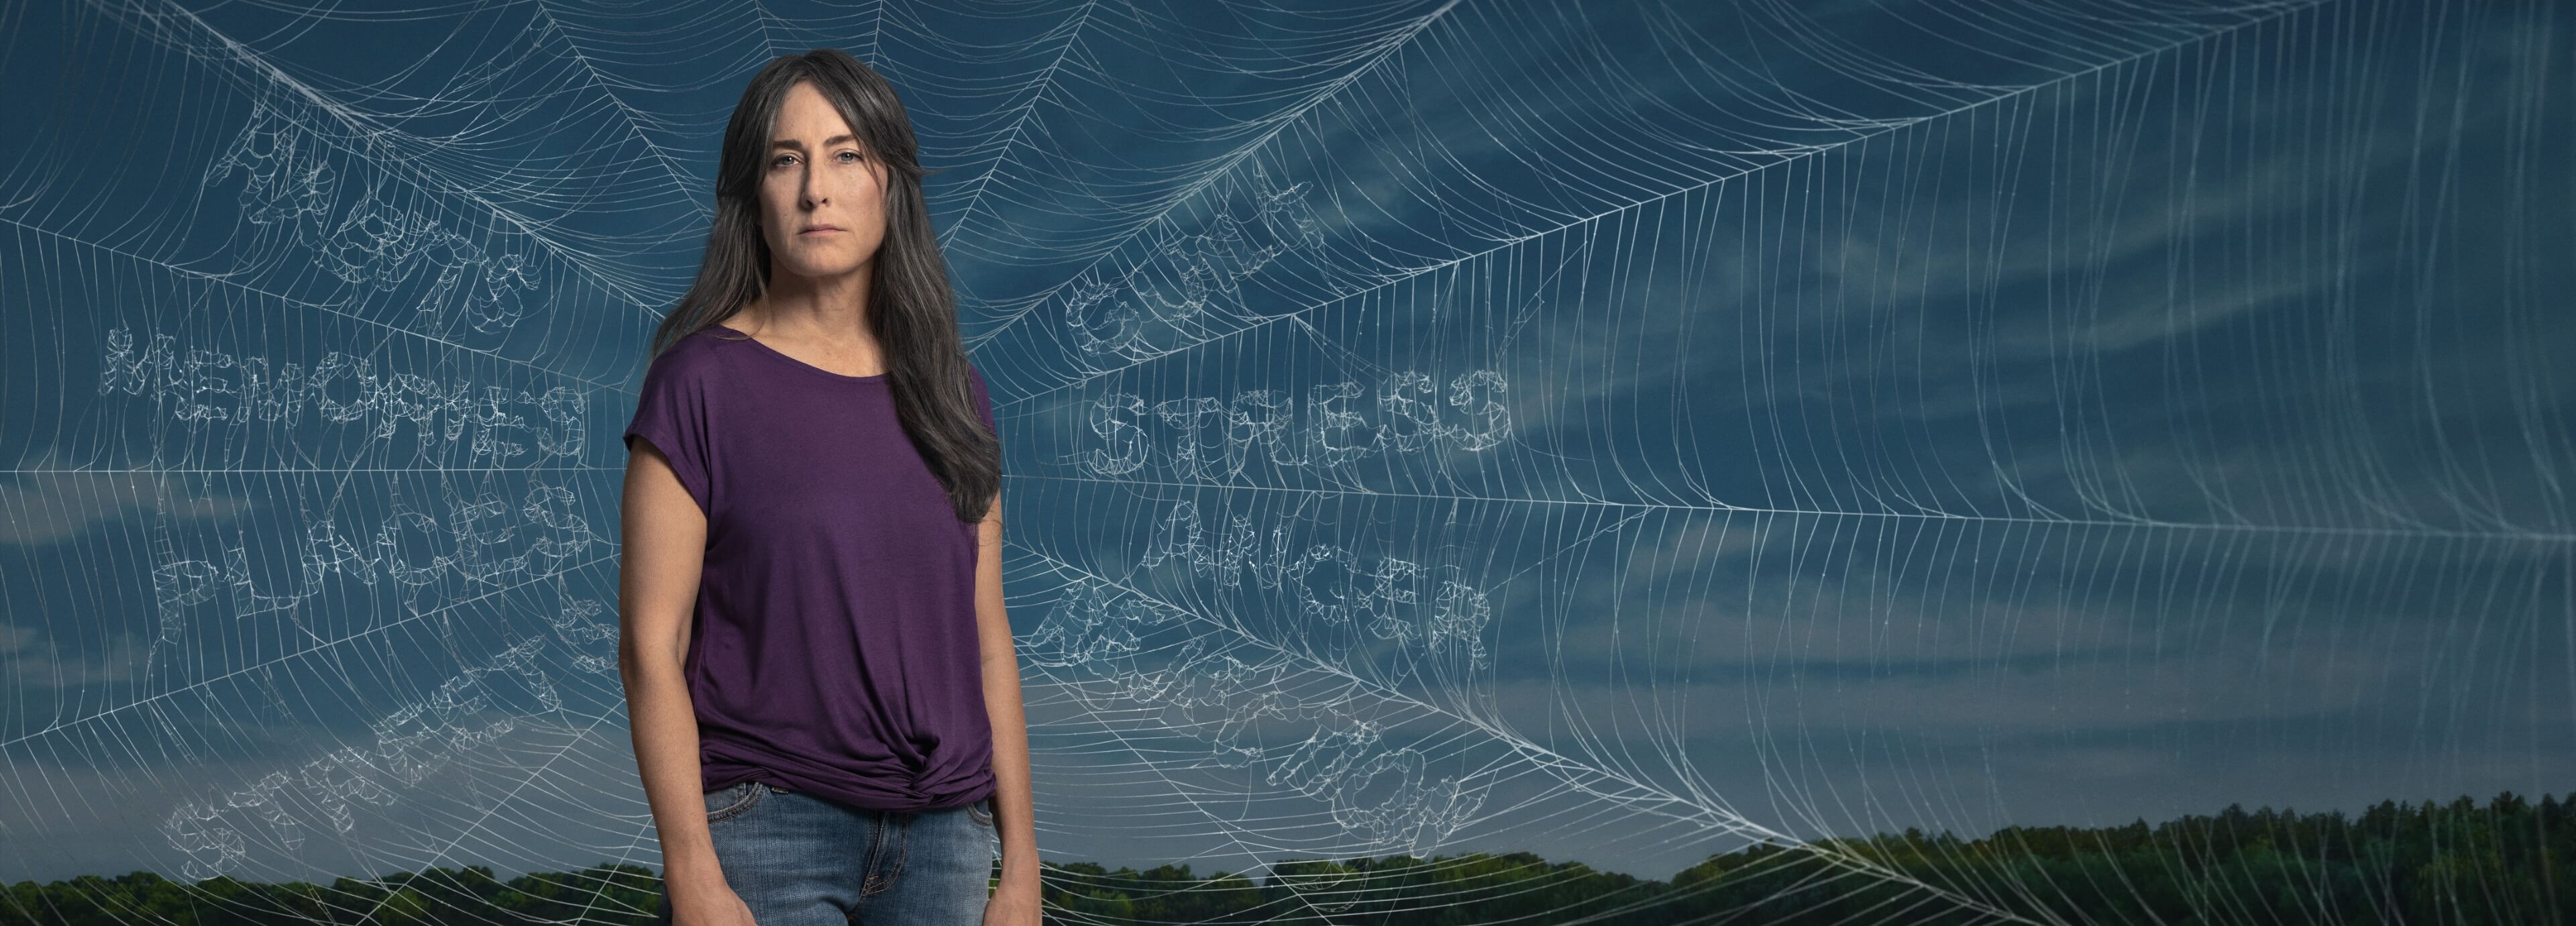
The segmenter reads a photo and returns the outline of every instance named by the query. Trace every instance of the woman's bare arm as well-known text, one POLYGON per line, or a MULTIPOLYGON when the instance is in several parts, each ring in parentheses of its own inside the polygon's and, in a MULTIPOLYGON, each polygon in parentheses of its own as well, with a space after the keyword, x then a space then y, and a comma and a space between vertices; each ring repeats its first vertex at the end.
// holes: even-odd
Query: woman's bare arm
POLYGON ((707 525, 704 514, 675 475, 663 453, 646 439, 633 441, 623 490, 619 602, 622 631, 619 645, 620 665, 638 765, 663 852, 665 879, 674 898, 726 885, 713 851, 702 794, 698 728, 683 671, 703 561, 707 525))
POLYGON ((1001 506, 998 492, 978 530, 979 550, 975 581, 982 683, 993 737, 992 769, 996 782, 993 803, 995 829, 1002 844, 1001 870, 994 900, 1000 915, 987 917, 987 924, 1034 925, 1039 922, 1039 858, 1034 832, 1030 755, 1015 638, 1004 608, 1001 571, 1002 533, 1001 506))

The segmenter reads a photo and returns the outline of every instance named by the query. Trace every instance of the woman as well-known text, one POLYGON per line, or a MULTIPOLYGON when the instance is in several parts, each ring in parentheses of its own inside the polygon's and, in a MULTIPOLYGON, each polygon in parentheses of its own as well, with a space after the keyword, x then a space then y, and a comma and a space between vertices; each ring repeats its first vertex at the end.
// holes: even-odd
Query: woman
POLYGON ((1039 886, 1020 675, 1000 592, 999 448, 985 385, 963 356, 951 293, 923 203, 915 139, 896 91, 871 69, 838 50, 819 50, 772 60, 743 92, 722 140, 714 221, 696 283, 661 324, 632 426, 623 503, 620 653, 638 762, 665 859, 663 922, 697 926, 875 923, 1037 926, 1039 886), (1000 843, 999 883, 991 881, 994 839, 1000 843))

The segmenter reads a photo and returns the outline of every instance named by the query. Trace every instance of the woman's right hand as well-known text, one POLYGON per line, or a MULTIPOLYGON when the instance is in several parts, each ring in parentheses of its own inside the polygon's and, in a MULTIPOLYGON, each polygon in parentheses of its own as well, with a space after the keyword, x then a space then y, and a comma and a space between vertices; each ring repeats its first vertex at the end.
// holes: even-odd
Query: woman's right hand
POLYGON ((675 890, 669 896, 669 902, 673 905, 672 926, 756 926, 748 907, 727 884, 717 883, 700 888, 675 890))

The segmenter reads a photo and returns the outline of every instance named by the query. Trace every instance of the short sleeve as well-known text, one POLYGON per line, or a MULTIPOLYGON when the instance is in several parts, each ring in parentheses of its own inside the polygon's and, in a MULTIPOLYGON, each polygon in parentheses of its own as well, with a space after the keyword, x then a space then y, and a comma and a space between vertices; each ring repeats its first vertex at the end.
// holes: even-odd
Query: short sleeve
POLYGON ((648 369, 633 418, 623 436, 632 454, 634 437, 646 438, 667 459, 673 472, 704 513, 712 514, 708 475, 713 469, 708 442, 708 405, 704 379, 679 349, 674 348, 657 357, 648 369))

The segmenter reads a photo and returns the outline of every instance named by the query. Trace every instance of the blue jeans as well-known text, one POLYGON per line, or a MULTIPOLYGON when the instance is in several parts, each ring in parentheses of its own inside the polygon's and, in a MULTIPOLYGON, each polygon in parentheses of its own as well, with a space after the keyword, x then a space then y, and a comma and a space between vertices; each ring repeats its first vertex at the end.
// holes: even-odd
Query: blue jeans
MULTIPOLYGON (((754 781, 703 794, 714 851, 724 877, 760 926, 844 926, 848 924, 904 924, 910 926, 980 926, 989 896, 998 844, 989 796, 967 805, 915 812, 881 811, 857 808, 754 781)), ((673 917, 666 884, 658 923, 669 925, 673 917)))

